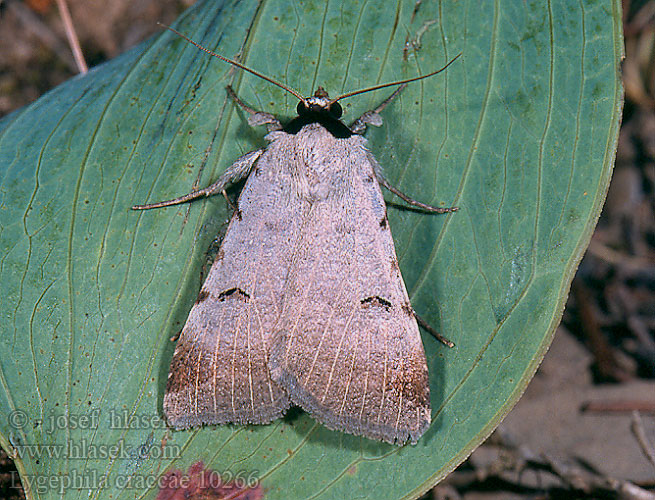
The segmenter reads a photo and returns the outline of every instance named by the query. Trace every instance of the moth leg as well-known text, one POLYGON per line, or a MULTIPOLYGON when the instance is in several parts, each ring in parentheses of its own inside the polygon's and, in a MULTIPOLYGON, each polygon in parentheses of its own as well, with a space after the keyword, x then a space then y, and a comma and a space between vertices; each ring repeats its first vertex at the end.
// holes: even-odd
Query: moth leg
POLYGON ((418 208, 434 213, 449 213, 458 211, 459 207, 449 207, 445 208, 441 207, 437 207, 414 200, 390 184, 385 178, 380 175, 377 176, 379 183, 407 203, 418 208))
POLYGON ((451 348, 455 347, 455 344, 451 341, 437 332, 434 328, 416 313, 412 307, 412 312, 419 326, 423 328, 440 342, 447 346, 451 348))
POLYGON ((164 207, 184 203, 202 197, 208 197, 219 192, 224 192, 227 186, 247 176, 250 172, 257 159, 262 155, 264 149, 260 149, 246 154, 239 158, 229 167, 225 171, 214 184, 202 189, 194 191, 183 196, 170 200, 151 204, 135 205, 131 208, 134 210, 144 210, 164 207))
POLYGON ((222 194, 228 206, 232 209, 233 213, 238 215, 239 219, 241 219, 241 215, 238 209, 232 201, 227 194, 227 192, 223 188, 222 193, 222 194))
POLYGON ((384 187, 410 205, 411 205, 431 213, 449 213, 458 211, 459 207, 447 207, 449 208, 437 207, 423 203, 413 199, 399 190, 389 183, 382 173, 382 169, 381 167, 373 155, 369 153, 367 156, 373 167, 377 179, 380 185, 384 187))
POLYGON ((398 96, 407 85, 408 84, 403 84, 396 89, 393 93, 374 109, 366 112, 352 123, 349 127, 352 133, 362 135, 366 130, 366 125, 372 125, 378 127, 382 125, 383 121, 380 114, 383 109, 398 96))
POLYGON ((257 111, 247 105, 242 101, 241 101, 229 84, 226 88, 228 94, 243 110, 249 114, 248 121, 248 125, 255 126, 266 124, 269 132, 283 129, 282 125, 276 117, 270 113, 257 111))

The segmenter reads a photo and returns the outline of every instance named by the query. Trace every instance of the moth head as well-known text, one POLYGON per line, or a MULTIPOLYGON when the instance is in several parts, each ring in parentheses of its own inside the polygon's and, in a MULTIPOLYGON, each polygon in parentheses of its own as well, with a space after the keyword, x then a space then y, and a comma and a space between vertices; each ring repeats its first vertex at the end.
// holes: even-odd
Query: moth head
POLYGON ((330 99, 328 94, 320 85, 313 96, 301 100, 297 106, 297 112, 300 117, 309 113, 316 113, 323 114, 335 119, 339 119, 342 115, 343 111, 339 103, 330 99))

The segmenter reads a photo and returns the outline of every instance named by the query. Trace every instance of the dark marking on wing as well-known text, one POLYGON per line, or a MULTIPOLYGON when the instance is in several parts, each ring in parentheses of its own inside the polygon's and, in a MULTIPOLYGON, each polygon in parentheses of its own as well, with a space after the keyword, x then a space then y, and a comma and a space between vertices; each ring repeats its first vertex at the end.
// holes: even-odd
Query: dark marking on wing
POLYGON ((411 317, 414 317, 414 311, 412 307, 409 303, 406 303, 401 306, 402 311, 411 317))
POLYGON ((382 229, 384 229, 388 228, 388 221, 386 215, 380 220, 379 224, 382 229))
POLYGON ((375 305, 382 307, 387 311, 391 310, 392 305, 389 301, 381 297, 377 296, 372 296, 360 300, 362 306, 367 307, 375 305))
POLYGON ((203 354, 202 350, 198 349, 196 342, 178 342, 171 364, 167 380, 166 393, 175 392, 183 392, 186 388, 195 386, 196 380, 197 372, 188 369, 188 367, 199 366, 201 371, 204 370, 205 364, 197 362, 202 358, 203 354))
POLYGON ((369 176, 366 176, 364 180, 368 183, 372 183, 374 180, 373 176, 371 175, 367 175, 369 176))
POLYGON ((429 392, 426 389, 428 383, 427 378, 427 370, 422 369, 424 365, 420 360, 416 359, 416 355, 410 352, 404 361, 408 369, 398 372, 396 376, 390 381, 390 385, 396 393, 401 394, 406 398, 410 400, 415 401, 420 405, 429 405, 429 400, 428 396, 429 392))
POLYGON ((396 276, 400 275, 400 270, 399 265, 397 259, 393 258, 391 260, 391 274, 392 276, 396 276))
POLYGON ((202 289, 199 294, 195 302, 195 304, 198 304, 202 302, 208 298, 210 294, 209 293, 209 292, 204 289, 202 289))
POLYGON ((250 295, 246 292, 239 288, 231 288, 222 292, 218 295, 217 300, 222 302, 232 295, 237 294, 237 297, 241 298, 244 302, 250 300, 250 295))
POLYGON ((288 226, 286 224, 286 220, 280 220, 274 221, 264 220, 264 227, 267 231, 277 233, 284 233, 288 230, 288 226))
POLYGON ((348 234, 352 233, 356 230, 355 229, 352 225, 353 224, 344 223, 340 223, 335 226, 335 231, 340 234, 348 234))

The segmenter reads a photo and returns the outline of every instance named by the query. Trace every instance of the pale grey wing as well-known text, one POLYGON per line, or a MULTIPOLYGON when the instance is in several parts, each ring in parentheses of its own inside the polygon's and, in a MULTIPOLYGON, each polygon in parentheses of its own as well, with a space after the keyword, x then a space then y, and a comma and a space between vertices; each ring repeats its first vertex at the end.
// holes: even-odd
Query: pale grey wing
POLYGON ((240 423, 267 423, 283 415, 290 404, 287 394, 271 379, 267 363, 272 327, 281 309, 281 299, 290 261, 288 248, 297 236, 298 199, 283 171, 271 161, 271 144, 247 180, 239 199, 239 213, 233 216, 215 261, 188 318, 176 347, 170 369, 164 401, 164 411, 170 424, 177 428, 187 428, 205 424, 240 423), (287 212, 280 214, 281 201, 287 212))
POLYGON ((302 222, 303 229, 297 243, 285 292, 284 308, 276 329, 270 360, 272 378, 286 389, 292 400, 329 428, 398 444, 417 440, 430 424, 429 383, 425 355, 418 328, 398 266, 384 201, 370 162, 357 155, 354 164, 344 167, 353 171, 347 190, 314 203, 302 222))

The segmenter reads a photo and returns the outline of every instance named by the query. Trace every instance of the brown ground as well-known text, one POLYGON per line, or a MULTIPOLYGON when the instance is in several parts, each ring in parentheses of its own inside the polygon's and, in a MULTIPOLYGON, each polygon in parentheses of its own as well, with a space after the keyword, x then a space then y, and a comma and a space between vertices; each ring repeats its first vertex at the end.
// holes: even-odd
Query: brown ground
MULTIPOLYGON (((566 311, 552 347, 521 401, 490 439, 442 483, 426 495, 424 499, 626 498, 655 500, 655 40, 655 1, 624 0, 626 47, 626 59, 623 66, 626 100, 615 171, 602 217, 574 281, 566 311)), ((46 91, 78 73, 55 0, 0 0, 0 117, 32 101, 46 91)), ((155 21, 170 22, 195 0, 66 0, 89 67, 116 56, 159 29, 155 21)), ((11 482, 17 474, 10 459, 0 452, 0 498, 16 499, 25 497, 11 482)))

